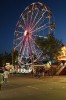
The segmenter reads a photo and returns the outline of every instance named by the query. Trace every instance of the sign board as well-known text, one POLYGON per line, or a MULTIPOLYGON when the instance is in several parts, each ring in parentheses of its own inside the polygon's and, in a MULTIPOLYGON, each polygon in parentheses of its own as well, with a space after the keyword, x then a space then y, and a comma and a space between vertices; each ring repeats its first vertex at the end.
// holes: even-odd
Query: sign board
POLYGON ((58 56, 58 60, 66 60, 66 56, 58 56))

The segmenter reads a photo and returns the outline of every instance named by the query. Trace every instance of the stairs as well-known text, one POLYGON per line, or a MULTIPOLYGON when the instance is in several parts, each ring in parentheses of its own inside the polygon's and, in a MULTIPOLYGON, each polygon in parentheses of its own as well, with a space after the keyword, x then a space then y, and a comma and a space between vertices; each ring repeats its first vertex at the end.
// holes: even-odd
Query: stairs
POLYGON ((62 66, 56 73, 56 75, 66 75, 66 66, 62 66))

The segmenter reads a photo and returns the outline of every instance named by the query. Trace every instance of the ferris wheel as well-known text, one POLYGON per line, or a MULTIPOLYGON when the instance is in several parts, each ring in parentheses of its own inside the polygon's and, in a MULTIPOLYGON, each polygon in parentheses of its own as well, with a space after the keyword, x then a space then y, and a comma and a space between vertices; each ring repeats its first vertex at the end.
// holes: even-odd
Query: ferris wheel
POLYGON ((18 58, 18 62, 21 64, 22 63, 24 63, 24 61, 30 62, 28 61, 33 59, 35 59, 33 60, 39 59, 42 54, 42 52, 38 45, 37 46, 36 39, 37 37, 41 37, 39 38, 44 37, 44 38, 48 35, 46 34, 51 34, 49 33, 54 32, 55 28, 54 16, 53 15, 50 9, 44 4, 39 2, 34 2, 36 3, 33 3, 27 7, 26 8, 20 16, 19 20, 18 20, 14 34, 14 49, 16 49, 17 50, 19 54, 18 58))

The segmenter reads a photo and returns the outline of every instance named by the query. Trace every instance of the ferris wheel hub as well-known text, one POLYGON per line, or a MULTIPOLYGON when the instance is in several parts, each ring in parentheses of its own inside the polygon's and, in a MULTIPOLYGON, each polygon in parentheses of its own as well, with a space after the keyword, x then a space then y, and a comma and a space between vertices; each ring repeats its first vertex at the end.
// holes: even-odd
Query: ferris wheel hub
POLYGON ((27 29, 26 31, 25 29, 24 36, 29 35, 29 33, 27 29))

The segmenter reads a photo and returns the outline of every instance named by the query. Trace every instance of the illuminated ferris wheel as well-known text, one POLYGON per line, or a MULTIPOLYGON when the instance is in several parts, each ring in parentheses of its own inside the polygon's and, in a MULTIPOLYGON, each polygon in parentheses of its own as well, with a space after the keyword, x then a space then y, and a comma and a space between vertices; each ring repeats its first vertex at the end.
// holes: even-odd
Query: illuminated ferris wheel
POLYGON ((19 20, 18 20, 14 34, 14 50, 15 48, 18 52, 19 53, 18 60, 19 63, 24 63, 24 61, 29 61, 31 59, 32 59, 33 54, 34 56, 34 60, 37 59, 39 59, 42 54, 42 52, 40 48, 39 47, 36 42, 36 38, 38 37, 42 38, 40 37, 46 37, 47 35, 48 34, 49 34, 55 30, 55 24, 53 15, 51 11, 45 4, 38 2, 34 3, 33 3, 27 7, 26 8, 20 16, 19 20), (26 59, 30 59, 28 60, 26 59))

